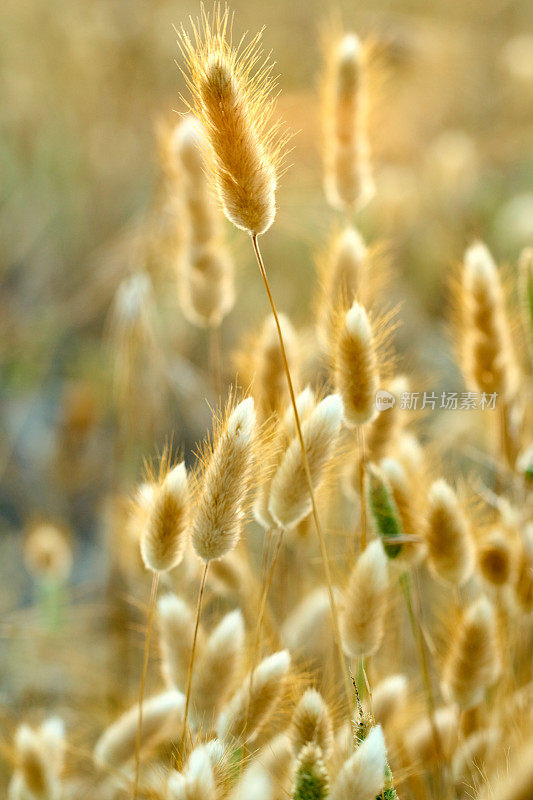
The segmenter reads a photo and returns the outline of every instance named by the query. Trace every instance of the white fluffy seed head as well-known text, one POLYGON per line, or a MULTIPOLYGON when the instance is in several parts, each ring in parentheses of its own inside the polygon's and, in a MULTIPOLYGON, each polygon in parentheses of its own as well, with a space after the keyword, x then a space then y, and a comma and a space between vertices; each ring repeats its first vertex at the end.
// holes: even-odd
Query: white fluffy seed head
POLYGON ((484 243, 480 242, 476 242, 467 249, 465 253, 464 262, 467 278, 471 288, 475 290, 477 286, 490 287, 494 282, 498 283, 498 271, 496 265, 490 252, 484 243))
POLYGON ((344 600, 344 607, 340 618, 341 638, 344 651, 351 658, 375 654, 383 639, 388 587, 388 568, 387 557, 380 541, 376 540, 369 545, 359 557, 350 577, 344 600))
POLYGON ((297 756, 306 744, 315 743, 320 749, 325 760, 329 758, 333 744, 332 723, 328 707, 321 694, 316 689, 309 689, 304 693, 297 706, 292 719, 291 734, 294 751, 297 756))
MULTIPOLYGON (((283 529, 291 529, 311 512, 311 501, 308 489, 300 442, 298 438, 294 437, 288 447, 272 480, 269 505, 269 513, 283 529)), ((333 453, 334 447, 340 430, 342 414, 342 401, 338 395, 330 395, 319 403, 302 423, 302 434, 306 449, 313 486, 316 491, 323 479, 325 469, 333 453)))
POLYGON ((392 717, 405 703, 407 696, 408 680, 406 675, 402 674, 396 674, 387 677, 381 681, 373 688, 372 697, 372 708, 375 719, 382 725, 386 725, 392 717))
POLYGON ((359 746, 355 752, 345 763, 341 769, 332 789, 330 796, 331 800, 373 800, 382 791, 385 778, 386 756, 386 746, 381 726, 378 725, 371 730, 367 737, 359 746))
MULTIPOLYGON (((193 613, 185 600, 169 592, 158 600, 158 615, 163 676, 168 686, 174 688, 185 689, 194 633, 195 622, 193 613)), ((202 653, 204 638, 203 629, 200 625, 197 634, 197 652, 202 653)))
MULTIPOLYGON (((136 704, 105 730, 96 743, 94 751, 95 764, 116 768, 133 759, 135 752, 139 712, 139 706, 136 704)), ((143 722, 141 747, 148 747, 165 740, 179 725, 183 715, 185 703, 185 697, 181 692, 172 690, 152 697, 143 702, 143 722)))
POLYGON ((245 641, 244 619, 240 610, 236 610, 226 615, 216 627, 209 637, 198 659, 194 673, 192 685, 191 703, 195 713, 198 717, 202 716, 212 719, 233 687, 241 666, 245 641))
POLYGON ((217 726, 217 734, 221 739, 244 742, 252 740, 256 734, 265 723, 273 712, 280 698, 286 676, 290 667, 290 656, 288 650, 282 650, 264 659, 253 672, 253 677, 251 682, 248 676, 220 715, 217 726))

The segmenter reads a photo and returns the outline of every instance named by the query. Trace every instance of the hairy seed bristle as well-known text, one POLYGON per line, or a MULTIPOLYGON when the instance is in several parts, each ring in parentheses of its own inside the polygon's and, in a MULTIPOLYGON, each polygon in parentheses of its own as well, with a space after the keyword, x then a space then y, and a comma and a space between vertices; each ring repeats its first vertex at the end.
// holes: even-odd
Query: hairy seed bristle
POLYGON ((196 511, 193 522, 191 535, 193 548, 198 556, 206 562, 222 557, 236 545, 241 533, 242 526, 245 516, 245 506, 254 463, 255 415, 253 398, 247 398, 230 411, 220 433, 216 439, 211 453, 204 458, 204 467, 199 480, 199 489, 196 501, 196 511))
POLYGON ((325 134, 325 187, 327 200, 335 209, 348 210, 363 207, 374 194, 374 185, 371 173, 368 134, 367 51, 355 34, 348 33, 334 43, 328 54, 324 91, 324 105, 323 114, 325 134))
POLYGON ((453 489, 444 480, 440 479, 432 484, 429 494, 428 522, 426 529, 426 539, 429 563, 434 573, 442 580, 450 584, 461 585, 467 581, 471 575, 474 567, 474 548, 468 523, 453 489))
POLYGON ((449 697, 462 708, 470 708, 479 704, 483 698, 485 690, 494 684, 500 672, 500 652, 497 634, 495 613, 492 605, 486 597, 481 597, 473 604, 467 608, 452 644, 443 669, 443 685, 449 697))
POLYGON ((378 364, 372 328, 365 309, 355 301, 345 316, 344 325, 340 328, 336 344, 335 373, 335 383, 343 401, 345 421, 350 425, 360 425, 371 421, 377 415, 375 400, 378 387, 378 364))
MULTIPOLYGON (((185 703, 185 699, 182 693, 177 691, 168 691, 145 700, 143 704, 143 718, 141 747, 151 747, 171 737, 178 727, 183 715, 185 703)), ((112 767, 118 767, 134 758, 138 723, 139 708, 137 704, 122 715, 109 727, 105 730, 96 743, 94 750, 94 759, 96 764, 112 767)))
POLYGON ((189 521, 188 490, 187 472, 184 463, 180 463, 169 471, 160 486, 156 488, 152 501, 141 540, 141 554, 146 567, 155 572, 165 572, 177 566, 183 558, 187 541, 187 533, 189 521))
POLYGON ((378 649, 383 639, 388 585, 388 573, 387 558, 380 541, 373 541, 359 557, 352 571, 345 594, 344 608, 340 621, 342 643, 345 653, 352 658, 373 655, 378 649))
POLYGON ((217 723, 217 733, 221 739, 245 742, 252 740, 274 711, 279 700, 290 665, 290 655, 286 649, 267 657, 254 669, 251 682, 248 676, 222 712, 217 723))
POLYGON ((308 744, 313 743, 320 748, 325 760, 327 760, 331 754, 333 742, 332 723, 328 707, 321 694, 316 689, 309 689, 303 695, 298 704, 292 717, 291 736, 295 754, 299 754, 300 750, 308 744))
MULTIPOLYGON (((295 436, 290 443, 272 480, 269 505, 269 512, 280 526, 287 529, 293 527, 311 512, 311 501, 306 481, 306 475, 300 442, 295 436)), ((312 482, 315 490, 319 487, 323 479, 325 469, 331 457, 340 430, 342 411, 342 403, 339 395, 330 395, 319 403, 302 423, 302 433, 307 455, 312 482)))
POLYGON ((275 214, 276 171, 282 146, 277 125, 272 123, 273 102, 270 96, 274 84, 270 74, 271 66, 261 58, 260 34, 247 43, 234 48, 231 43, 231 22, 228 10, 216 5, 211 16, 204 11, 200 20, 192 24, 193 36, 189 35, 182 26, 179 32, 179 45, 186 62, 185 73, 192 98, 191 106, 202 126, 207 145, 213 181, 225 214, 236 226, 254 235, 263 234, 272 224, 275 214))
POLYGON ((333 785, 330 796, 331 800, 352 800, 356 798, 360 800, 374 800, 383 788, 385 780, 386 754, 386 748, 381 725, 373 728, 351 757, 347 760, 341 769, 333 785))

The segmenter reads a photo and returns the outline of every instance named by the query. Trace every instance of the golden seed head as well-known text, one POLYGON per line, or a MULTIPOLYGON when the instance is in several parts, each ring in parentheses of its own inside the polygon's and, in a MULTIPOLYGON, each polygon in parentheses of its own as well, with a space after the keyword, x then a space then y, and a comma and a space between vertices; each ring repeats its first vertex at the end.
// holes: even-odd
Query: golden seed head
POLYGON ((213 181, 225 214, 236 226, 254 235, 263 234, 272 224, 275 214, 276 169, 279 163, 281 144, 277 126, 271 122, 273 104, 270 94, 274 84, 270 74, 271 68, 266 60, 257 68, 261 55, 259 34, 248 43, 234 47, 231 42, 231 23, 228 10, 216 5, 211 18, 204 10, 200 20, 193 24, 193 37, 182 28, 179 33, 179 44, 186 61, 186 78, 192 96, 191 105, 202 127, 206 142, 213 181))
POLYGON ((377 651, 383 639, 388 587, 388 572, 387 557, 380 541, 376 540, 369 545, 359 557, 352 571, 345 594, 343 611, 340 618, 340 624, 343 649, 348 656, 352 658, 372 655, 377 651))
MULTIPOLYGON (((149 747, 171 738, 183 717, 185 705, 185 696, 179 691, 169 691, 154 696, 145 700, 143 704, 143 719, 141 747, 149 747)), ((96 743, 94 750, 94 760, 96 764, 114 768, 122 765, 134 758, 136 743, 139 712, 139 708, 136 704, 122 715, 110 726, 105 730, 96 743)))
POLYGON ((307 744, 312 743, 319 747, 326 761, 331 754, 333 743, 332 723, 328 707, 321 694, 314 689, 308 689, 300 700, 292 717, 291 734, 294 751, 297 756, 307 744))
POLYGON ((475 554, 468 522, 460 506, 455 492, 444 480, 440 479, 432 484, 429 494, 428 522, 425 530, 429 564, 435 574, 444 581, 452 584, 461 585, 467 581, 471 575, 475 564, 475 554))
POLYGON ((457 744, 459 727, 457 709, 453 707, 441 707, 436 710, 433 717, 433 726, 427 714, 405 731, 404 736, 405 747, 414 765, 442 763, 450 763, 457 744), (435 729, 437 737, 433 734, 435 729))
POLYGON ((264 659, 254 670, 252 682, 249 675, 245 678, 240 688, 220 715, 217 726, 217 733, 220 738, 230 741, 236 740, 243 742, 252 740, 271 715, 279 701, 290 666, 290 656, 288 650, 282 650, 264 659))
POLYGON ((241 666, 245 641, 245 633, 243 616, 240 610, 236 610, 225 615, 210 635, 198 658, 193 677, 191 698, 192 708, 197 719, 203 715, 212 720, 217 713, 232 688, 241 666))
MULTIPOLYGON (((295 436, 290 443, 272 480, 269 505, 269 512, 280 526, 287 529, 293 527, 311 512, 311 503, 299 439, 295 436)), ((302 423, 302 434, 306 449, 313 486, 316 490, 322 481, 325 469, 331 457, 340 430, 342 411, 342 401, 338 395, 330 395, 319 403, 302 423)))
POLYGON ((458 632, 453 641, 443 672, 443 684, 448 696, 462 708, 472 708, 482 701, 485 690, 494 684, 500 674, 500 656, 496 626, 495 612, 491 603, 486 597, 481 597, 466 610, 458 632))
POLYGON ((487 247, 482 242, 477 242, 467 249, 464 259, 463 276, 460 299, 461 310, 460 341, 460 350, 463 367, 468 379, 476 390, 491 394, 495 392, 509 397, 514 391, 516 385, 517 367, 512 347, 510 329, 506 314, 502 287, 497 267, 487 247))
POLYGON ((220 558, 236 546, 245 517, 247 495, 251 481, 254 461, 255 427, 256 418, 253 398, 247 398, 237 405, 230 413, 215 439, 214 447, 204 458, 203 470, 199 480, 199 488, 196 504, 196 511, 192 527, 192 544, 197 555, 206 562, 220 558))
POLYGON ((345 35, 330 48, 324 86, 325 174, 325 188, 328 201, 335 209, 348 210, 364 206, 374 194, 374 184, 371 174, 367 126, 368 106, 366 71, 367 67, 365 49, 356 35, 350 33, 345 35))
POLYGON ((376 721, 385 727, 393 716, 405 703, 407 698, 408 684, 407 676, 403 674, 393 674, 382 680, 373 688, 372 695, 372 711, 376 721))
POLYGON ((513 567, 513 553, 511 543, 506 535, 502 531, 496 530, 492 530, 484 539, 478 549, 477 558, 478 566, 482 576, 487 582, 496 587, 500 587, 506 584, 510 579, 513 567))
POLYGON ((183 558, 187 541, 186 534, 189 521, 188 486, 185 464, 180 463, 169 471, 162 483, 155 490, 141 540, 141 554, 146 567, 155 572, 164 572, 172 569, 180 563, 183 558))
POLYGON ((339 332, 336 347, 335 379, 337 387, 343 401, 345 421, 350 425, 359 425, 371 421, 377 414, 375 400, 378 384, 378 366, 373 334, 370 322, 363 306, 355 301, 347 313, 342 327, 339 332))

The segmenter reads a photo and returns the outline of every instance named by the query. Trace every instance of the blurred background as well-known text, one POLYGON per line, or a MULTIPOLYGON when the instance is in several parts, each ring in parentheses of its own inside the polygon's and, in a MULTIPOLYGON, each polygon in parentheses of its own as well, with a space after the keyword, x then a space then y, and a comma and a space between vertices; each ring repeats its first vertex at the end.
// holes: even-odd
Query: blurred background
MULTIPOLYGON (((51 520, 66 529, 74 544, 73 589, 81 598, 104 574, 103 542, 115 509, 108 497, 131 489, 143 476, 143 460, 157 456, 170 436, 189 462, 194 443, 203 437, 211 417, 207 401, 217 402, 206 382, 207 352, 205 332, 189 325, 179 310, 171 269, 151 240, 164 238, 174 221, 165 199, 157 133, 184 109, 174 26, 198 14, 199 5, 172 0, 3 0, 0 39, 0 164, 0 605, 2 642, 23 641, 16 609, 31 602, 33 582, 24 561, 24 536, 39 520, 51 520), (127 343, 116 328, 117 303, 129 308, 123 280, 140 269, 148 269, 153 281, 153 320, 143 357, 126 380, 126 398, 117 401, 117 364, 127 343)), ((378 194, 357 222, 367 242, 380 242, 391 263, 394 300, 402 300, 399 346, 404 371, 428 376, 421 388, 436 388, 437 380, 451 390, 461 389, 446 328, 448 279, 466 247, 476 236, 485 239, 498 261, 514 271, 520 249, 533 240, 533 6, 526 0, 451 0, 429 3, 418 0, 368 0, 334 3, 293 0, 234 0, 236 33, 254 32, 265 25, 264 47, 274 52, 281 91, 278 111, 294 134, 288 169, 279 183, 277 220, 262 245, 279 305, 300 328, 312 324, 317 254, 322 251, 336 222, 323 197, 319 89, 323 30, 334 22, 376 42, 379 78, 372 106, 371 141, 378 194)), ((237 269, 237 302, 221 328, 228 382, 234 375, 230 354, 268 310, 246 235, 227 226, 227 236, 237 269)), ((16 687, 18 671, 0 658, 0 667, 16 687)), ((22 658, 40 663, 44 654, 26 649, 22 658)))

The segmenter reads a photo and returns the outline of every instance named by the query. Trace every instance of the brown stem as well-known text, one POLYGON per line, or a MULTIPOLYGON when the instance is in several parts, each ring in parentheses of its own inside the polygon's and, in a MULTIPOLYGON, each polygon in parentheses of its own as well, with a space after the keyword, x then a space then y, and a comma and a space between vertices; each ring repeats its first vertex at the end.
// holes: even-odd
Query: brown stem
POLYGON ((184 750, 187 727, 188 713, 189 711, 194 663, 202 604, 205 588, 208 569, 209 561, 206 561, 202 576, 197 605, 195 626, 188 670, 187 685, 186 699, 182 732, 181 739, 181 749, 184 750))
POLYGON ((140 766, 140 754, 142 734, 143 708, 143 703, 147 673, 152 625, 155 608, 159 578, 159 572, 154 572, 153 574, 145 640, 142 672, 141 677, 139 696, 139 710, 135 752, 135 775, 133 789, 133 800, 136 800, 138 789, 140 766))
POLYGON ((342 648, 337 608, 334 596, 331 574, 323 532, 316 503, 310 469, 298 411, 280 323, 276 307, 270 288, 256 234, 251 236, 254 251, 267 294, 276 325, 287 383, 294 415, 296 428, 302 454, 302 459, 312 507, 313 516, 317 533, 330 603, 334 637, 337 648, 341 670, 343 676, 348 706, 351 713, 352 707, 352 692, 342 648))
POLYGON ((367 507, 365 485, 366 463, 366 454, 365 437, 363 428, 359 425, 357 432, 359 443, 359 476, 360 514, 361 538, 361 553, 366 549, 367 539, 367 507))

